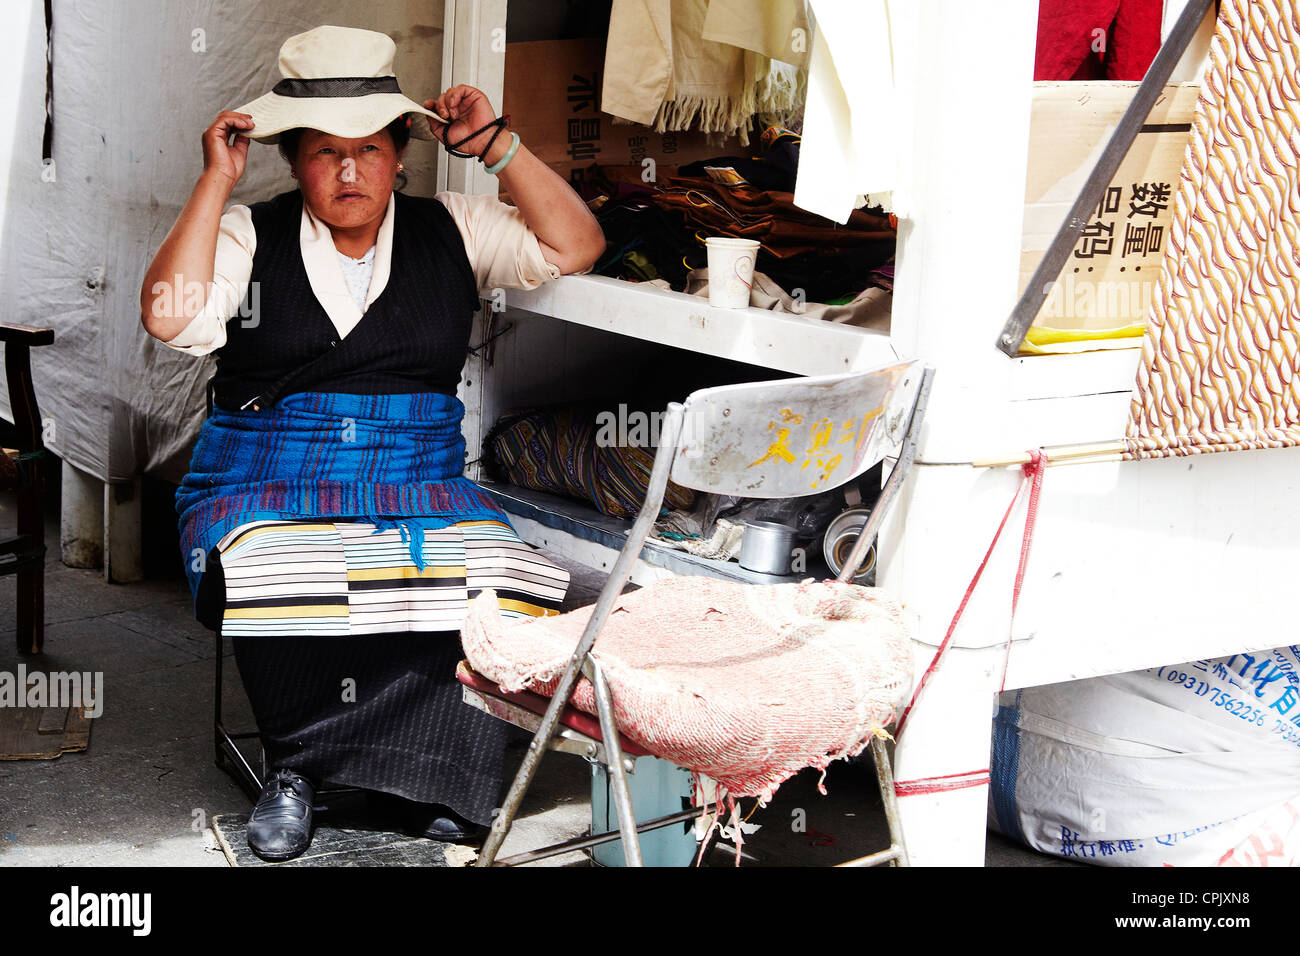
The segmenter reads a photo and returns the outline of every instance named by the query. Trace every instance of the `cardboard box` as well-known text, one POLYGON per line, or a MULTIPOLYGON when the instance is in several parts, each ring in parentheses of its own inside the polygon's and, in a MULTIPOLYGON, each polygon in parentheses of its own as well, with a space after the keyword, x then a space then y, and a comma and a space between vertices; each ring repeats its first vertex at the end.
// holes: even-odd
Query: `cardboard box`
POLYGON ((723 155, 747 155, 757 150, 740 146, 735 137, 711 141, 708 135, 696 132, 655 132, 649 127, 621 122, 598 110, 605 48, 604 38, 507 43, 502 112, 511 115, 511 126, 533 153, 571 182, 581 181, 582 171, 593 163, 643 168, 643 161, 651 158, 658 165, 675 166, 723 155))
MULTIPOLYGON (((1025 352, 1064 351, 1140 345, 1147 312, 1160 274, 1179 178, 1200 85, 1189 83, 1166 86, 1111 183, 1097 201, 1067 263, 1043 305, 1027 340, 1025 352)), ((1020 284, 1023 292, 1139 85, 1126 82, 1035 83, 1024 216, 1020 284)))

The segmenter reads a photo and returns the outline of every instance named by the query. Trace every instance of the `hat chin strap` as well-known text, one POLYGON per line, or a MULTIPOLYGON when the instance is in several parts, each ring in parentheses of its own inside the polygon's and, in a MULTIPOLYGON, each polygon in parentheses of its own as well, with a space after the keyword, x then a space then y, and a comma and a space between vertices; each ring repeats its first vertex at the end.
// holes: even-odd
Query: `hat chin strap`
POLYGON ((362 96, 380 93, 401 93, 395 76, 379 77, 296 79, 286 78, 281 80, 273 87, 272 92, 278 95, 294 98, 333 98, 362 96))

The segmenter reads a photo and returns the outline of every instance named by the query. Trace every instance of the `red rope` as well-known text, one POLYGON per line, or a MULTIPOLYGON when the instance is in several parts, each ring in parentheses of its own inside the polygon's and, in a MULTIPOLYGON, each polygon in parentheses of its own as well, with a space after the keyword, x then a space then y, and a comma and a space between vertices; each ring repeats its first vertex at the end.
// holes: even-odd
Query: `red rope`
POLYGON ((908 781, 898 781, 895 785, 895 794, 900 797, 935 793, 986 785, 989 781, 989 770, 986 768, 981 770, 924 778, 908 781))
MULTIPOLYGON (((1031 484, 1027 507, 1019 563, 1013 590, 1011 609, 1011 623, 1013 625, 1023 583, 1032 542, 1045 466, 1045 458, 1040 450, 1030 450, 1030 462, 1022 466, 1022 489, 1026 480, 1031 484)), ((1010 652, 1013 637, 1010 624, 1003 664, 1003 671, 998 693, 1002 693, 1005 688, 1010 652)))
MULTIPOLYGON (((944 638, 914 691, 897 724, 895 738, 899 736, 929 679, 940 664, 949 649, 953 635, 965 609, 991 557, 1003 531, 1026 485, 1030 486, 1029 509, 1027 513, 1019 567, 1013 592, 1012 605, 1013 619, 1023 581, 1036 515, 1045 457, 1040 450, 1030 450, 1030 462, 1022 466, 1022 479, 994 535, 992 540, 965 593, 951 621, 944 638)), ((1010 635, 1007 642, 1008 659, 1011 641, 1010 635)), ((1005 684, 1005 664, 1004 660, 1003 684, 1005 684)))

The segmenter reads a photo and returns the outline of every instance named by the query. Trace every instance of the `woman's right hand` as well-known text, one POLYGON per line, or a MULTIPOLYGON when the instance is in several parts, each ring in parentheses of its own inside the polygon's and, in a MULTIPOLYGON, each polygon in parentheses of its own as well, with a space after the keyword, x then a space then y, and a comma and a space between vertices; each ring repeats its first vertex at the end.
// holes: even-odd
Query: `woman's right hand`
POLYGON ((226 110, 221 112, 211 126, 205 130, 202 137, 205 173, 216 173, 228 178, 232 188, 242 176, 245 169, 250 139, 244 135, 237 136, 233 145, 227 145, 231 132, 242 133, 253 128, 254 123, 250 114, 226 110))

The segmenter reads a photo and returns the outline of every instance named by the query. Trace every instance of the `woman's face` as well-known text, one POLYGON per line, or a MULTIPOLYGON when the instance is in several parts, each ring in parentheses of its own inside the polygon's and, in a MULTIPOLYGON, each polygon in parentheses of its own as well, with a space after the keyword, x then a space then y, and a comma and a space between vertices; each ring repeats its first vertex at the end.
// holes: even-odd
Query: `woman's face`
POLYGON ((310 129, 304 132, 299 143, 297 157, 292 166, 305 201, 313 214, 332 227, 347 229, 363 226, 383 217, 393 189, 400 157, 387 130, 383 129, 365 138, 346 138, 310 129))

